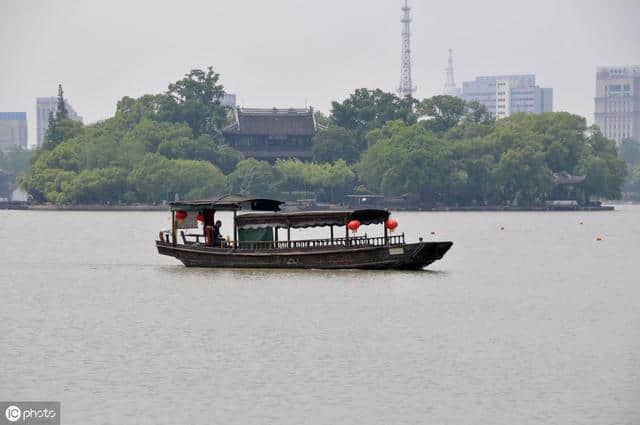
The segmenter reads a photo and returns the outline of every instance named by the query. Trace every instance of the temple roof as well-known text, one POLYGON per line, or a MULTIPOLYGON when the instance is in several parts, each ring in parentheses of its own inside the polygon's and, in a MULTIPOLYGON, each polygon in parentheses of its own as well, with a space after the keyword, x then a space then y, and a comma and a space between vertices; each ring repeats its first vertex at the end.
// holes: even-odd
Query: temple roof
POLYGON ((289 136, 312 136, 316 134, 317 128, 312 108, 306 109, 276 109, 236 108, 235 113, 235 123, 223 129, 223 134, 258 135, 289 136))

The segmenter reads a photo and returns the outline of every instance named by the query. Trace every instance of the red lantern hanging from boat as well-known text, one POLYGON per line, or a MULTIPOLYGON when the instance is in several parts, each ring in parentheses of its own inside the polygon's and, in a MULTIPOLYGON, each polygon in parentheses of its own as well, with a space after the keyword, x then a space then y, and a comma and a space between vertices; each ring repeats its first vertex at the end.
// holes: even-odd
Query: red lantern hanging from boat
POLYGON ((386 221, 386 225, 387 229, 389 229, 392 234, 397 227, 399 223, 395 220, 393 219, 389 219, 386 221))
POLYGON ((175 216, 175 217, 179 224, 182 224, 187 217, 187 215, 188 215, 186 211, 176 211, 175 216))
POLYGON ((353 233, 357 233, 357 231, 361 224, 361 222, 357 220, 351 220, 347 225, 348 229, 352 231, 353 233))
POLYGON ((197 221, 200 222, 204 223, 205 219, 205 217, 203 213, 199 213, 197 217, 197 221))

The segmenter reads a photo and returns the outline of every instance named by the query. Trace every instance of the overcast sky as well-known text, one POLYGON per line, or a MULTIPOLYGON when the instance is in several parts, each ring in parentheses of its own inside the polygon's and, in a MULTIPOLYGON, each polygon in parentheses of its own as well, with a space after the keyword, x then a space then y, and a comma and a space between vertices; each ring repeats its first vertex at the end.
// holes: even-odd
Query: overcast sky
MULTIPOLYGON (((191 69, 213 65, 227 91, 237 94, 241 106, 272 107, 302 107, 308 104, 328 113, 331 100, 342 100, 357 87, 379 88, 393 92, 399 83, 401 0, 218 0, 196 1, 126 0, 74 1, 0 0, 0 111, 27 111, 30 145, 35 142, 35 97, 56 95, 57 84, 62 82, 67 98, 86 123, 112 116, 119 98, 160 92, 191 69)), ((413 18, 412 30, 413 76, 419 98, 440 94, 444 84, 448 48, 454 49, 456 83, 472 79, 477 75, 536 73, 538 85, 554 88, 554 110, 569 111, 592 119, 596 66, 606 65, 640 64, 640 0, 534 0, 434 1, 410 0, 413 18)))

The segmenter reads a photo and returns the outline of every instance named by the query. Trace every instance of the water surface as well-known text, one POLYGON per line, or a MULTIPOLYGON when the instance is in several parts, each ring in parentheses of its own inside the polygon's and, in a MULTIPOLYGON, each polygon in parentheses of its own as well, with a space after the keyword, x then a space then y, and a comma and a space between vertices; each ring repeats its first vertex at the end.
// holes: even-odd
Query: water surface
MULTIPOLYGON (((153 212, 90 212, 0 211, 0 400, 61 400, 64 424, 159 424, 163 423, 222 424, 636 424, 640 422, 640 207, 622 206, 616 212, 552 213, 394 213, 408 239, 454 240, 452 251, 424 272, 294 271, 188 269, 171 258, 156 255, 153 244, 159 229, 167 227, 168 214, 153 212)), ((232 232, 227 216, 223 235, 232 232)))

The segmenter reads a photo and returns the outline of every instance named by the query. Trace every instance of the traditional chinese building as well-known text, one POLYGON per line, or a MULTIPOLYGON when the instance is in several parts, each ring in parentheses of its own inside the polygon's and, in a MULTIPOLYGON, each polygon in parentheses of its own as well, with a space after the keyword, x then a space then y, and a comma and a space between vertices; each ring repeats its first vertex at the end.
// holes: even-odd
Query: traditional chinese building
POLYGON ((279 109, 235 108, 235 114, 234 123, 223 129, 223 135, 228 144, 248 157, 272 162, 279 158, 297 158, 303 160, 311 160, 312 152, 312 140, 318 129, 312 108, 304 109, 279 109))
POLYGON ((549 195, 549 199, 547 200, 547 204, 556 205, 575 206, 585 204, 589 201, 586 196, 582 184, 586 180, 586 176, 575 176, 563 171, 559 173, 553 173, 554 179, 556 186, 549 195))

